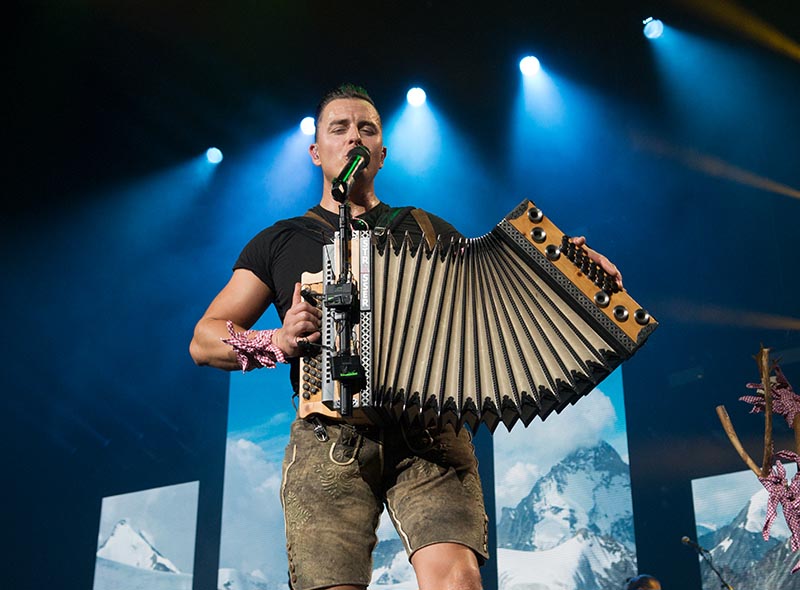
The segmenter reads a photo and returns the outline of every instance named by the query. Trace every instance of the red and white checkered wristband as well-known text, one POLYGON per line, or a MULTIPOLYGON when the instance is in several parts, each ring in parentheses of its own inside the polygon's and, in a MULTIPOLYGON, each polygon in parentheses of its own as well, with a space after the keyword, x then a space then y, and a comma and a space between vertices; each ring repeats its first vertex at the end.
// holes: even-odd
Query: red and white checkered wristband
POLYGON ((273 336, 277 329, 263 330, 247 330, 236 334, 232 321, 227 321, 226 326, 231 337, 220 339, 233 348, 243 372, 263 367, 274 368, 277 363, 287 363, 284 353, 272 340, 273 336))

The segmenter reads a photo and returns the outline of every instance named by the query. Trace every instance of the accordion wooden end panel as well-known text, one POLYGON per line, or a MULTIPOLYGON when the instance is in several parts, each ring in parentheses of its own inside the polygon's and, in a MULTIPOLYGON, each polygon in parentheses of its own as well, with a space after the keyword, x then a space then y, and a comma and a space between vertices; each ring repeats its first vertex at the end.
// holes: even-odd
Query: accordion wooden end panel
POLYGON ((345 383, 333 378, 341 339, 340 313, 326 304, 325 286, 337 281, 339 265, 337 244, 323 248, 323 272, 303 275, 304 289, 320 302, 323 313, 321 347, 301 360, 300 417, 319 414, 332 419, 376 423, 398 419, 476 428, 483 422, 493 433, 501 422, 509 431, 517 422, 528 426, 538 415, 542 420, 581 399, 623 362, 632 357, 658 325, 656 320, 594 262, 583 248, 577 247, 531 202, 526 200, 507 215, 489 234, 476 238, 437 244, 431 251, 423 243, 415 247, 407 237, 380 239, 371 232, 356 231, 350 245, 354 293, 352 341, 360 372, 358 379, 345 383), (342 395, 352 398, 352 414, 342 418, 342 395))

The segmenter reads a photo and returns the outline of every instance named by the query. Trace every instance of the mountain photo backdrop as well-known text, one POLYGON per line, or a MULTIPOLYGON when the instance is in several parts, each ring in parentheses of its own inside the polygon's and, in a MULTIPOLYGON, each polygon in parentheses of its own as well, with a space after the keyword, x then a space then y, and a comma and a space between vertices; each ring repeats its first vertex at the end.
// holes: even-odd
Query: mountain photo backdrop
POLYGON ((93 590, 192 590, 199 486, 197 482, 185 483, 106 497, 102 503, 95 567, 93 590))
POLYGON ((509 432, 498 430, 494 433, 497 546, 499 590, 619 590, 625 580, 636 573, 636 557, 621 368, 617 369, 590 394, 558 415, 553 414, 543 422, 536 420, 526 428, 519 426, 509 432))
MULTIPOLYGON (((756 588, 790 590, 800 590, 800 572, 792 575, 791 570, 800 560, 800 552, 791 552, 789 530, 780 507, 770 529, 770 540, 764 541, 762 531, 766 519, 768 494, 753 472, 745 469, 744 471, 692 480, 692 488, 698 544, 707 551, 710 562, 697 556, 704 590, 718 590, 721 582, 712 565, 729 585, 735 588, 756 588)), ((795 465, 786 463, 787 481, 792 480, 797 471, 795 465)))
MULTIPOLYGON (((509 433, 501 424, 493 434, 496 510, 489 518, 497 529, 498 549, 491 558, 497 561, 499 590, 575 590, 618 590, 623 580, 635 574, 636 560, 621 368, 616 370, 585 398, 542 422, 537 418, 527 428, 517 423, 509 433)), ((232 374, 223 504, 219 587, 231 590, 284 590, 288 589, 284 529, 279 495, 282 458, 294 412, 287 402, 288 375, 281 369, 232 374)), ((379 542, 373 556, 373 576, 370 588, 377 590, 416 590, 417 583, 400 540, 385 513, 378 530, 379 542)))

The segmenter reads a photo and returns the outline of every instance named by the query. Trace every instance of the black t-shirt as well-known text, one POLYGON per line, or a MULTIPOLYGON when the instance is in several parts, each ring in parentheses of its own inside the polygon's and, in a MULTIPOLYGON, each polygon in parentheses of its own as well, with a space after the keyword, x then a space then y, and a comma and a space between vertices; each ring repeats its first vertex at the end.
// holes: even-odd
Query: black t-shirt
MULTIPOLYGON (((318 205, 309 210, 326 220, 328 224, 307 216, 296 217, 280 221, 258 233, 243 249, 232 269, 248 269, 270 288, 274 295, 274 304, 281 321, 291 306, 295 283, 301 281, 302 272, 317 272, 322 269, 323 245, 333 243, 334 231, 339 227, 339 216, 318 205)), ((356 219, 364 223, 358 229, 372 229, 379 233, 388 228, 394 236, 402 236, 407 233, 415 245, 423 238, 422 230, 410 212, 413 207, 393 208, 383 202, 356 219)), ((441 218, 427 213, 437 235, 445 243, 462 236, 453 226, 441 218)), ((292 384, 296 387, 298 371, 297 359, 292 359, 292 384)))

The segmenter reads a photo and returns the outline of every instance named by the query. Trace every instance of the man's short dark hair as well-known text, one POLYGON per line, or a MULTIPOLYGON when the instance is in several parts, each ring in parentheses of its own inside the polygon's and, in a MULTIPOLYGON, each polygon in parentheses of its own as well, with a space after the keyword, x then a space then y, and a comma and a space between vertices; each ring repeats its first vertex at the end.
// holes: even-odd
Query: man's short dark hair
MULTIPOLYGON (((378 111, 377 106, 365 88, 356 84, 348 83, 343 83, 325 93, 317 106, 315 114, 315 124, 319 125, 319 120, 323 110, 332 100, 354 98, 364 100, 370 104, 378 111)), ((380 122, 380 113, 378 115, 380 122)))

